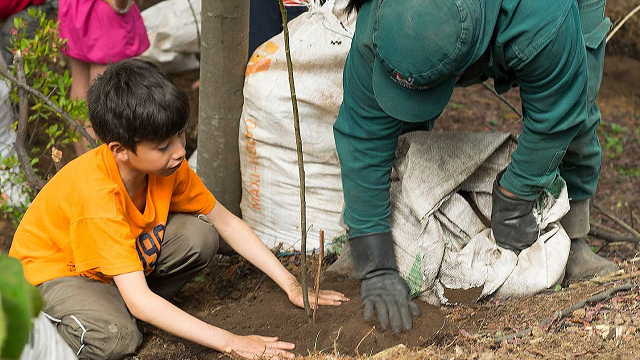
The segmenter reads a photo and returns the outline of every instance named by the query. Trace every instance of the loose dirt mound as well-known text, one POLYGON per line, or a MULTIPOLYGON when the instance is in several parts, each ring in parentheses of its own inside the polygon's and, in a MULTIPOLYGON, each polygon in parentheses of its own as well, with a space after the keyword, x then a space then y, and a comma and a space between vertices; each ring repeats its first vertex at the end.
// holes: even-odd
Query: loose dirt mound
POLYGON ((401 343, 410 347, 423 346, 437 333, 445 327, 445 318, 439 309, 420 301, 416 301, 422 312, 420 317, 414 318, 412 331, 398 335, 389 330, 381 331, 375 322, 365 322, 362 315, 363 306, 359 296, 360 282, 338 277, 332 276, 326 278, 321 288, 338 290, 348 296, 352 300, 337 307, 323 306, 318 310, 316 325, 309 325, 303 310, 297 308, 289 302, 286 296, 274 283, 264 284, 256 294, 245 294, 242 300, 228 304, 223 311, 214 312, 206 317, 206 321, 222 328, 241 335, 253 334, 278 335, 281 340, 292 342, 297 345, 295 353, 303 355, 316 352, 333 353, 335 348, 339 354, 356 355, 356 346, 360 355, 373 354, 401 343), (377 327, 367 336, 373 326, 377 327))

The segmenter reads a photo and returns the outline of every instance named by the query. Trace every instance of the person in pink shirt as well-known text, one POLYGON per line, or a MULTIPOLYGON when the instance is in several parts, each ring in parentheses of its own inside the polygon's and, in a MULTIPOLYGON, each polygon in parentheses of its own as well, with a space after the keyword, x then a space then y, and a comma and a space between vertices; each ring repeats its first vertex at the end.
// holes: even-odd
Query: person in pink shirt
MULTIPOLYGON (((138 56, 150 46, 145 26, 139 10, 133 0, 60 0, 58 13, 60 38, 67 39, 67 48, 62 50, 70 59, 72 81, 71 98, 85 99, 88 88, 92 81, 106 69, 107 64, 138 56)), ((80 155, 88 151, 88 143, 84 138, 75 144, 76 155, 80 155)))
POLYGON ((27 34, 33 34, 38 24, 28 15, 28 10, 32 8, 39 9, 47 15, 53 13, 57 6, 57 0, 0 0, 0 67, 5 68, 13 63, 13 55, 11 51, 11 42, 17 33, 14 27, 14 18, 19 17, 23 19, 23 23, 27 25, 27 34))

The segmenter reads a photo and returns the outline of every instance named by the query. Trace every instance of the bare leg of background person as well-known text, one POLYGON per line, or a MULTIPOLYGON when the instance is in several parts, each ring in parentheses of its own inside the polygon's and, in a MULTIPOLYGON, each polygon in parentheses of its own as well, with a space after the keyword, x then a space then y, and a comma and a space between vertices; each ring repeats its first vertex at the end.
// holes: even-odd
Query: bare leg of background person
MULTIPOLYGON (((71 73, 73 80, 71 91, 71 98, 80 100, 86 98, 87 91, 90 85, 96 77, 103 73, 107 66, 106 64, 91 64, 71 58, 71 73)), ((89 145, 87 139, 81 138, 74 145, 77 157, 81 155, 89 150, 89 145)), ((96 137, 89 124, 85 124, 87 132, 95 139, 96 137)))

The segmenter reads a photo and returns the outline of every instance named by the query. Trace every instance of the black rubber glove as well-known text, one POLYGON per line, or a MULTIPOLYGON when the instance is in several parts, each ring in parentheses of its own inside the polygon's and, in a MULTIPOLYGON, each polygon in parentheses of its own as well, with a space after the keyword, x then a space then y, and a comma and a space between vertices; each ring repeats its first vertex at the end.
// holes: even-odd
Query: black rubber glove
POLYGON ((409 285, 399 276, 396 263, 393 244, 390 232, 363 235, 349 239, 355 270, 361 281, 361 295, 364 305, 364 319, 369 321, 375 309, 378 321, 384 330, 390 325, 395 333, 399 333, 403 330, 410 330, 412 326, 412 316, 420 316, 420 311, 417 305, 411 302, 409 285))
POLYGON ((514 251, 517 255, 521 251, 531 246, 538 239, 540 231, 539 226, 533 214, 534 201, 527 201, 511 197, 505 194, 500 188, 499 182, 504 172, 503 170, 497 177, 493 184, 491 226, 496 242, 498 246, 514 251))

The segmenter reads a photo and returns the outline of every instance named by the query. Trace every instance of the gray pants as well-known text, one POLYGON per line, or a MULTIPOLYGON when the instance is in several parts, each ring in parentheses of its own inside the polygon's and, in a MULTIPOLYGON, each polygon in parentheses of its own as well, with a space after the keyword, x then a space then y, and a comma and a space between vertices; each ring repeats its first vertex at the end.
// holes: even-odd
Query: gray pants
MULTIPOLYGON (((80 358, 99 359, 119 359, 133 354, 142 341, 142 335, 138 329, 136 320, 130 313, 116 286, 81 277, 72 276, 60 278, 45 282, 39 286, 44 302, 43 312, 56 324, 58 332, 80 358)), ((146 279, 151 290, 166 299, 171 300, 183 286, 208 265, 218 249, 219 237, 214 227, 207 221, 192 215, 182 214, 169 215, 159 258, 155 269, 146 279)))

